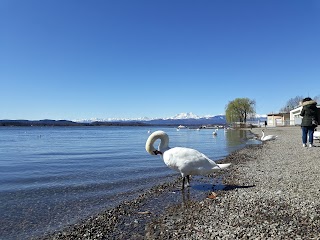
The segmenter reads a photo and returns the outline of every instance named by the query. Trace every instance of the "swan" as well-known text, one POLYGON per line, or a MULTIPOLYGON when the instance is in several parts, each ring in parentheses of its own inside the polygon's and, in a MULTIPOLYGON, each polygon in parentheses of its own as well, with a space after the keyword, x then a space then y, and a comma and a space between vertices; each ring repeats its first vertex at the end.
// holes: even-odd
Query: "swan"
POLYGON ((262 141, 274 140, 279 136, 273 135, 267 135, 266 137, 263 129, 261 130, 262 132, 261 142, 262 141))
POLYGON ((214 130, 213 135, 215 135, 216 137, 217 133, 217 129, 215 129, 215 132, 214 130))
POLYGON ((165 164, 170 168, 176 171, 180 172, 183 179, 182 184, 182 189, 184 189, 185 183, 185 179, 187 179, 187 187, 190 187, 189 175, 206 175, 214 172, 219 170, 227 168, 232 163, 222 164, 217 164, 202 153, 194 149, 190 148, 181 147, 177 147, 169 148, 169 136, 163 131, 158 130, 152 133, 147 139, 145 148, 148 153, 152 155, 160 154, 163 159, 165 164), (160 139, 158 150, 154 147, 154 142, 159 139, 160 139))
POLYGON ((320 132, 316 131, 314 131, 314 135, 313 136, 314 140, 319 140, 320 142, 320 132))

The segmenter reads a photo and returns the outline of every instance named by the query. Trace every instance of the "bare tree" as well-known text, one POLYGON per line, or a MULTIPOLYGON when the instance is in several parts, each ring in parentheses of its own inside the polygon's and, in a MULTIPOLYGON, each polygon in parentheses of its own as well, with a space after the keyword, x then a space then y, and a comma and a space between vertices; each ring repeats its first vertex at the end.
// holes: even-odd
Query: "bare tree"
POLYGON ((292 98, 287 101, 285 106, 280 109, 279 111, 284 113, 289 112, 293 109, 297 107, 303 99, 305 97, 301 96, 297 96, 293 98, 292 98))
MULTIPOLYGON (((279 111, 284 113, 289 112, 293 109, 295 109, 298 105, 299 107, 300 103, 304 98, 303 96, 296 96, 296 97, 289 99, 284 107, 282 107, 279 111)), ((316 96, 312 99, 315 101, 319 104, 320 104, 320 94, 316 96)))
POLYGON ((313 98, 319 105, 320 103, 320 94, 319 94, 313 98))

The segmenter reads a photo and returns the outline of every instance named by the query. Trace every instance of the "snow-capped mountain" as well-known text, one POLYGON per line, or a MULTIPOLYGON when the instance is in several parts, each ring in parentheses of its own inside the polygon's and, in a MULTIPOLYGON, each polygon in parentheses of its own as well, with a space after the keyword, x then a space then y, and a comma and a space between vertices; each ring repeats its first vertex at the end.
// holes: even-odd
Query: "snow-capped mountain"
POLYGON ((187 113, 180 113, 172 117, 160 118, 150 118, 146 117, 135 119, 113 118, 109 118, 103 119, 99 118, 87 119, 78 120, 74 120, 74 122, 84 123, 101 122, 140 122, 145 124, 160 125, 174 125, 178 124, 191 125, 217 124, 226 124, 225 116, 223 115, 212 116, 208 115, 203 117, 201 117, 191 112, 187 113))
MULTIPOLYGON (((74 120, 74 122, 84 123, 101 122, 124 122, 128 123, 133 122, 154 125, 210 125, 208 124, 216 125, 226 125, 226 120, 225 115, 208 115, 201 117, 191 112, 187 113, 180 113, 172 117, 160 118, 151 118, 145 117, 136 119, 116 118, 110 118, 104 119, 98 118, 82 120, 74 120)), ((261 118, 265 119, 267 115, 261 115, 257 114, 255 119, 261 118)))
MULTIPOLYGON (((200 117, 190 112, 191 113, 181 113, 169 118, 164 118, 150 119, 146 117, 137 119, 122 119, 110 118, 104 119, 98 118, 78 120, 52 120, 48 119, 32 121, 26 120, 0 120, 0 126, 116 126, 121 125, 130 126, 159 125, 173 125, 177 126, 182 125, 194 126, 211 125, 226 125, 226 120, 225 115, 208 116, 200 117)), ((263 122, 267 120, 266 115, 256 115, 255 117, 247 120, 249 122, 263 122)))
POLYGON ((256 113, 255 118, 267 118, 267 114, 257 114, 256 113))
POLYGON ((176 115, 175 116, 170 118, 171 119, 192 119, 190 118, 194 119, 198 119, 200 118, 199 116, 194 114, 191 112, 187 113, 180 113, 176 115))
POLYGON ((124 121, 144 121, 163 120, 172 120, 177 119, 175 120, 184 119, 192 119, 211 118, 215 116, 211 115, 208 115, 201 117, 191 112, 187 113, 180 113, 175 115, 175 116, 170 117, 148 118, 150 117, 132 118, 101 118, 81 119, 72 120, 75 122, 80 122, 84 123, 97 122, 97 121, 101 122, 105 122, 124 121))
POLYGON ((155 119, 147 121, 143 121, 143 123, 147 124, 158 125, 207 125, 211 124, 224 125, 226 124, 226 120, 224 115, 216 115, 218 116, 206 117, 198 117, 198 116, 194 118, 177 118, 159 119, 155 119))

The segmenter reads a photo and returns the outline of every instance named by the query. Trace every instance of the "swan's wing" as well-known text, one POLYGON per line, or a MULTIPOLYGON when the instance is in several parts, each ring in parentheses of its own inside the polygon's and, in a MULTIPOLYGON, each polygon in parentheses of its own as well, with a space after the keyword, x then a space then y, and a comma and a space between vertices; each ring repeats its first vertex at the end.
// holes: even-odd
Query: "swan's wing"
POLYGON ((263 138, 260 139, 263 141, 274 140, 279 136, 272 135, 268 135, 263 138))
POLYGON ((186 175, 190 175, 205 174, 211 171, 215 167, 219 168, 215 162, 211 160, 206 156, 202 153, 194 149, 188 148, 179 147, 175 147, 168 150, 164 152, 163 157, 164 161, 166 165, 173 169, 182 173, 186 173, 186 175))
POLYGON ((269 140, 273 140, 277 138, 277 136, 273 135, 269 135, 267 136, 269 140))

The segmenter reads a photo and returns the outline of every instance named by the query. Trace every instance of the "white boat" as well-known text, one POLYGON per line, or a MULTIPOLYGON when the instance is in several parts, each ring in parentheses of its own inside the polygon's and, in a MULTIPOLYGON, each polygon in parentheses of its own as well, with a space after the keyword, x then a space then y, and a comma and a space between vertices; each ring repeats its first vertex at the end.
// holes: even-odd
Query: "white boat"
POLYGON ((176 128, 179 129, 184 129, 188 127, 181 125, 180 125, 176 128))

